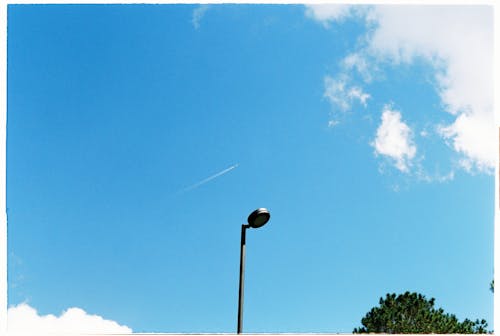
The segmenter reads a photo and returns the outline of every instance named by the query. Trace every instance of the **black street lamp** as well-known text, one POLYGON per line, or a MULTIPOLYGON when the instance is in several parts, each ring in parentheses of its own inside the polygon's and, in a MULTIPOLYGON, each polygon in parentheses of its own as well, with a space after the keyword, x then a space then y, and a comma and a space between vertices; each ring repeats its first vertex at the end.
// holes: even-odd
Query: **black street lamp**
POLYGON ((270 214, 268 210, 264 208, 259 208, 251 213, 248 217, 248 224, 243 224, 241 232, 240 259, 240 265, 239 288, 239 293, 238 316, 237 332, 239 335, 242 331, 243 321, 243 303, 244 281, 245 254, 246 234, 246 228, 258 228, 264 226, 268 222, 270 218, 270 214))

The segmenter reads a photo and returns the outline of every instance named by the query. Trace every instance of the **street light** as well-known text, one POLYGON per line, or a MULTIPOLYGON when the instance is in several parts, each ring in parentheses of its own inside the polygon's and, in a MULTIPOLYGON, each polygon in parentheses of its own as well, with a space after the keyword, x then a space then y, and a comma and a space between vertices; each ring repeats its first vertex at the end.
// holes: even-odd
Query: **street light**
POLYGON ((268 210, 264 208, 259 208, 251 213, 248 217, 248 224, 243 224, 241 232, 240 259, 240 265, 239 288, 239 293, 238 316, 237 332, 239 335, 242 331, 243 321, 243 303, 244 281, 245 254, 246 234, 246 228, 258 228, 264 226, 268 222, 270 218, 270 214, 268 210))

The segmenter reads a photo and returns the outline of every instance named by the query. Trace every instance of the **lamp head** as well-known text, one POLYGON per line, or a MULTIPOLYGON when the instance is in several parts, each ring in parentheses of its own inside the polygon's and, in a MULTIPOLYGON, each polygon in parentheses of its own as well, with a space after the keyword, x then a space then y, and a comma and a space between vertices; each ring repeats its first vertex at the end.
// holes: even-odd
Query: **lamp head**
POLYGON ((248 217, 248 223, 250 227, 254 228, 258 228, 263 226, 269 221, 270 217, 270 212, 265 208, 258 208, 258 209, 252 212, 248 217))

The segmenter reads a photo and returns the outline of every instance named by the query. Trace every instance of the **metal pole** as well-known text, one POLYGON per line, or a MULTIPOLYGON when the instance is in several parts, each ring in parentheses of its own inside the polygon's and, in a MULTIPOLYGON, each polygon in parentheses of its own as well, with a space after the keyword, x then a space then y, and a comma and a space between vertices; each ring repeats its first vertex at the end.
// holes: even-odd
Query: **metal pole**
POLYGON ((239 297, 238 312, 238 316, 237 333, 240 334, 242 333, 243 321, 243 308, 244 286, 244 279, 245 257, 246 231, 247 228, 251 226, 244 224, 242 225, 241 234, 240 257, 240 263, 239 286, 239 297))

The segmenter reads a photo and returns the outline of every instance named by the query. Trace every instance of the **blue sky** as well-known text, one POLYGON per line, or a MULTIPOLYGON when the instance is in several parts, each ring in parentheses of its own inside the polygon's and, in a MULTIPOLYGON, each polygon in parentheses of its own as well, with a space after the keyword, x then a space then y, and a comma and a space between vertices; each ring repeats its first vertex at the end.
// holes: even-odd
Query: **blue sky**
POLYGON ((38 324, 48 313, 58 316, 74 306, 82 319, 97 315, 116 323, 135 332, 236 332, 240 230, 249 213, 260 206, 271 210, 271 220, 265 227, 247 232, 244 332, 350 332, 387 292, 416 291, 436 299, 436 305, 462 319, 485 318, 493 328, 493 296, 488 287, 493 277, 494 174, 497 146, 493 115, 492 47, 493 7, 388 6, 364 7, 329 5, 9 5, 8 10, 8 95, 7 160, 8 256, 10 316, 28 314, 38 324))

